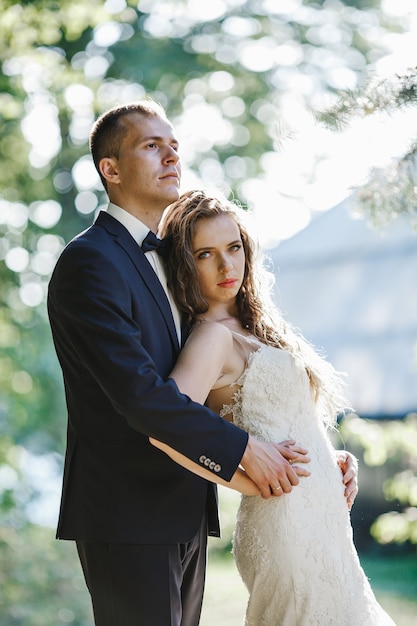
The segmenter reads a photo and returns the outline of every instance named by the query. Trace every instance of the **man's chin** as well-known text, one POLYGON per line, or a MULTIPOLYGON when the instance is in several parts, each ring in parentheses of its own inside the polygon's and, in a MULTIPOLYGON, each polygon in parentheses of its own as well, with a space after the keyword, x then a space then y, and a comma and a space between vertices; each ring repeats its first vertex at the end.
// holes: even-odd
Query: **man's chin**
POLYGON ((167 193, 168 204, 171 204, 179 199, 180 195, 180 193, 179 186, 178 188, 172 189, 168 195, 167 193))

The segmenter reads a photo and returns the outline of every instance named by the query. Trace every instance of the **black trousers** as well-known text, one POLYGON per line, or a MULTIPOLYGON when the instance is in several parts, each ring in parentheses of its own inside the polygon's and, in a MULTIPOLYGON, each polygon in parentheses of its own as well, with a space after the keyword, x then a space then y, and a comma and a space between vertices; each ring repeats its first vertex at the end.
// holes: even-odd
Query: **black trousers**
POLYGON ((200 618, 205 578, 207 546, 207 524, 205 519, 199 531, 192 541, 183 544, 163 545, 121 544, 108 544, 77 541, 77 547, 86 582, 92 599, 95 626, 198 626, 200 618))

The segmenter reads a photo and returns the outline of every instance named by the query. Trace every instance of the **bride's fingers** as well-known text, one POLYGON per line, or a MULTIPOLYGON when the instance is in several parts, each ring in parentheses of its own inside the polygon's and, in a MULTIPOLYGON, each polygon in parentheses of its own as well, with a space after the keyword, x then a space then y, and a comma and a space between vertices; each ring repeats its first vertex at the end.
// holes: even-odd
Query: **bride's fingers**
POLYGON ((304 468, 296 466, 293 466, 293 469, 297 475, 297 476, 302 477, 307 477, 311 475, 311 472, 304 468))
POLYGON ((303 453, 302 455, 298 454, 287 458, 290 464, 294 465, 296 463, 309 463, 311 459, 310 458, 307 454, 308 453, 303 453))
POLYGON ((303 447, 298 445, 293 445, 295 446, 291 446, 291 450, 295 453, 299 454, 300 455, 304 455, 308 454, 308 450, 307 449, 303 447))
POLYGON ((308 454, 308 450, 298 444, 292 440, 286 440, 288 441, 283 441, 278 444, 280 450, 282 455, 291 458, 295 458, 297 454, 301 456, 308 454))
POLYGON ((288 439, 278 443, 282 446, 286 446, 288 447, 296 445, 296 441, 292 439, 288 439))
POLYGON ((285 448, 289 451, 291 451, 299 453, 299 454, 303 454, 307 453, 307 449, 298 444, 297 444, 295 440, 285 440, 281 442, 280 441, 278 445, 285 448))
POLYGON ((282 455, 290 464, 299 463, 309 463, 311 459, 307 456, 308 452, 307 450, 299 446, 293 448, 289 448, 285 446, 282 446, 282 444, 278 444, 278 448, 282 455))

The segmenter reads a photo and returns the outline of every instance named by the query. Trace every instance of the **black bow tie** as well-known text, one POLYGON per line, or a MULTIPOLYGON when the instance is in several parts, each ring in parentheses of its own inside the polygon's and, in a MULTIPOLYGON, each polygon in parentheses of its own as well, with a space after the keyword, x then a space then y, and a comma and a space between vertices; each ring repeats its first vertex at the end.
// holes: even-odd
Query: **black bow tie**
POLYGON ((151 231, 150 230, 144 239, 141 246, 143 251, 146 252, 154 250, 158 250, 159 247, 163 245, 163 240, 160 239, 151 231))

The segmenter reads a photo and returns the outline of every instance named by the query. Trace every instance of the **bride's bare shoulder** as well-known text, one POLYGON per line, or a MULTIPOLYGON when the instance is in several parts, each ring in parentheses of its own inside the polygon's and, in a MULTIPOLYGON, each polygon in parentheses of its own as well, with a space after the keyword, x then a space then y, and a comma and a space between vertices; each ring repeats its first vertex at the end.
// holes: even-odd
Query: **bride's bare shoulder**
POLYGON ((225 341, 232 342, 233 335, 231 330, 221 322, 217 321, 209 320, 203 320, 196 323, 191 330, 191 334, 208 337, 220 339, 224 339, 225 341))

